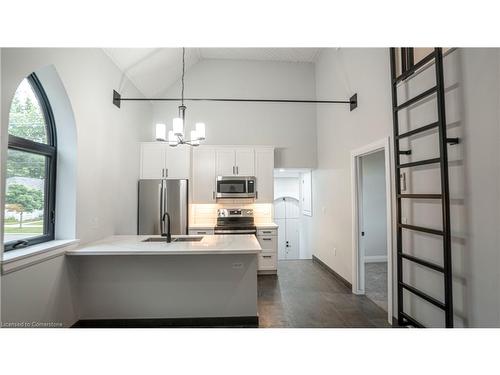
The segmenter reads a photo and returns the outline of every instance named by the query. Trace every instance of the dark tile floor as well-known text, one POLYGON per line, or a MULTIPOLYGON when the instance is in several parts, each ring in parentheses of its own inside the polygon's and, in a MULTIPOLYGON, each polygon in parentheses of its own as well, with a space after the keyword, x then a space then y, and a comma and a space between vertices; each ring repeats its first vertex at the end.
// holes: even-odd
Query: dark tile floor
POLYGON ((366 328, 385 327, 391 327, 387 322, 387 313, 366 297, 353 295, 350 290, 319 265, 310 260, 288 260, 278 262, 278 276, 258 276, 258 292, 259 326, 269 328, 287 327, 292 328, 339 328, 362 327, 366 328))
POLYGON ((383 309, 387 311, 388 300, 387 289, 387 262, 378 262, 374 263, 365 263, 365 295, 383 309))

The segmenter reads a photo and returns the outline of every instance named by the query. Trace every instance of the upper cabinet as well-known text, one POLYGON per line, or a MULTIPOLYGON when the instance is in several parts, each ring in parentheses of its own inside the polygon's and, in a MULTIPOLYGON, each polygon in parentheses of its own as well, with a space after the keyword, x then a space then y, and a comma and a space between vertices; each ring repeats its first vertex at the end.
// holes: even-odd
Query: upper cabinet
POLYGON ((193 149, 193 165, 192 176, 193 176, 191 185, 192 187, 192 197, 193 203, 215 203, 216 199, 215 197, 216 183, 216 150, 211 148, 199 147, 193 149))
POLYGON ((141 144, 141 156, 140 179, 159 179, 163 178, 174 179, 188 179, 190 174, 190 152, 189 147, 185 146, 170 147, 168 144, 160 142, 145 142, 141 144))
POLYGON ((255 176, 254 153, 254 148, 240 148, 235 150, 235 158, 236 174, 242 176, 255 176))
POLYGON ((216 176, 256 176, 256 194, 255 203, 272 203, 274 198, 273 172, 274 168, 274 148, 265 146, 255 147, 202 146, 191 148, 187 146, 170 147, 167 143, 157 142, 143 142, 141 146, 141 160, 140 179, 190 179, 192 203, 216 203, 216 176), (190 159, 192 149, 192 164, 190 159))
POLYGON ((269 147, 255 148, 255 170, 256 184, 257 186, 255 203, 272 203, 274 198, 274 178, 273 174, 274 170, 274 149, 269 147))
POLYGON ((216 151, 216 175, 219 176, 255 176, 254 153, 254 149, 242 147, 243 148, 218 148, 216 151))

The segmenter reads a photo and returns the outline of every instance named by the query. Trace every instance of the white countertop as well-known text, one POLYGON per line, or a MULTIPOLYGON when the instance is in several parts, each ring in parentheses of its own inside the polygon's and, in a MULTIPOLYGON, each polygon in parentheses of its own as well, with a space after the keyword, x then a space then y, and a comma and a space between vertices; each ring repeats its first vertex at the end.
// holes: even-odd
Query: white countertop
POLYGON ((276 223, 272 222, 260 223, 258 222, 256 223, 255 224, 258 230, 259 229, 276 229, 279 227, 276 223))
MULTIPOLYGON (((188 255, 217 254, 255 254, 261 252, 261 248, 255 236, 253 235, 205 235, 201 241, 197 242, 142 242, 148 238, 161 236, 133 235, 124 235, 122 236, 113 236, 91 243, 83 245, 75 249, 68 250, 66 254, 70 256, 93 255, 188 255)), ((183 237, 199 237, 197 236, 172 236, 172 238, 183 237)))

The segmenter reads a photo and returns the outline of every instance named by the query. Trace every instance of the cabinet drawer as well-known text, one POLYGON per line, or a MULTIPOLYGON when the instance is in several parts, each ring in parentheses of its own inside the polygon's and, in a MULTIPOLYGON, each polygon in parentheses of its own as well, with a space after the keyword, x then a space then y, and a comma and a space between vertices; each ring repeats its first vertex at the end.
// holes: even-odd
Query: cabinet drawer
POLYGON ((263 252, 259 254, 258 255, 258 270, 276 270, 277 268, 277 260, 276 253, 272 252, 263 252))
POLYGON ((201 229, 201 228, 199 229, 189 229, 189 235, 213 235, 214 233, 214 229, 212 228, 205 228, 201 229))
POLYGON ((277 237, 275 236, 268 235, 266 236, 257 236, 257 238, 262 249, 265 250, 276 251, 277 247, 277 237))
POLYGON ((277 229, 257 229, 257 235, 260 236, 277 236, 277 229))

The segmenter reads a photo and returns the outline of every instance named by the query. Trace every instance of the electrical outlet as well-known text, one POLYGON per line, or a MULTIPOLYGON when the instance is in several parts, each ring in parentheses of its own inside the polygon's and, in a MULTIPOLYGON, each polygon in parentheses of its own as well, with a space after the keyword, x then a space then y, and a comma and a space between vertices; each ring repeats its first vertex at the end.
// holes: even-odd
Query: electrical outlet
POLYGON ((243 263, 239 262, 237 263, 233 263, 232 266, 233 269, 242 269, 243 267, 243 263))

